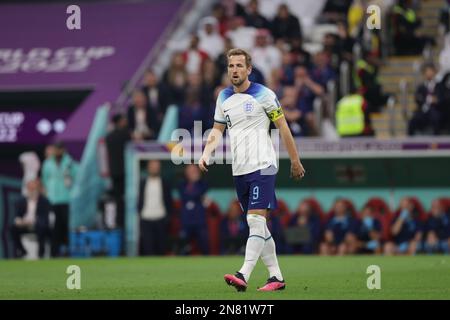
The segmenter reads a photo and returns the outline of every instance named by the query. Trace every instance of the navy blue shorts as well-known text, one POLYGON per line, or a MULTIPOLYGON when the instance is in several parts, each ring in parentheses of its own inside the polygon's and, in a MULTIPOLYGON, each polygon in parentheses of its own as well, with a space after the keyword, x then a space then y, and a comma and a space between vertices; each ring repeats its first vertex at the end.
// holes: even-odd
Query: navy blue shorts
POLYGON ((272 210, 277 208, 277 200, 275 194, 276 167, 273 167, 268 169, 260 170, 244 175, 234 176, 234 181, 239 202, 244 213, 246 214, 248 210, 259 209, 268 209, 272 210), (264 174, 260 173, 264 170, 264 174), (272 170, 269 172, 265 170, 272 170))

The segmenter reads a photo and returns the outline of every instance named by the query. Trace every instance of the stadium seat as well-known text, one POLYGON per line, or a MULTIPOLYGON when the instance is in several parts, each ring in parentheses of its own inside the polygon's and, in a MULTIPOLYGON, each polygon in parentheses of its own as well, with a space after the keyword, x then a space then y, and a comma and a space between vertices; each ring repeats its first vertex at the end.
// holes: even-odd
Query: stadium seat
POLYGON ((388 205, 383 199, 379 198, 370 198, 364 206, 370 206, 374 211, 376 217, 380 222, 382 227, 382 231, 381 240, 386 241, 391 240, 391 234, 390 229, 393 218, 393 215, 388 205))
POLYGON ((450 198, 439 198, 438 200, 440 201, 444 208, 444 210, 448 213, 450 213, 450 198))

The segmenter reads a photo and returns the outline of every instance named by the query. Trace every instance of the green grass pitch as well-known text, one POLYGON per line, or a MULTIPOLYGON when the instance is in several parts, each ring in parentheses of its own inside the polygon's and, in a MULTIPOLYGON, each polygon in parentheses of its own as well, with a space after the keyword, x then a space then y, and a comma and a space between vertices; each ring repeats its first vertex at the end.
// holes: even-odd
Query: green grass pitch
POLYGON ((223 279, 224 273, 233 273, 240 268, 243 260, 242 256, 228 256, 224 257, 175 257, 153 258, 123 258, 63 259, 32 261, 0 261, 0 299, 176 299, 191 300, 199 299, 232 300, 260 299, 450 299, 450 256, 424 256, 402 257, 367 256, 327 257, 311 256, 280 256, 279 260, 287 285, 287 290, 269 293, 257 292, 257 287, 263 285, 268 276, 262 261, 259 261, 251 277, 247 291, 238 293, 235 289, 226 285, 223 279), (81 290, 68 290, 66 286, 68 275, 65 271, 69 265, 78 265, 81 269, 81 290), (368 290, 366 281, 370 275, 365 273, 369 265, 378 265, 381 270, 381 290, 368 290))

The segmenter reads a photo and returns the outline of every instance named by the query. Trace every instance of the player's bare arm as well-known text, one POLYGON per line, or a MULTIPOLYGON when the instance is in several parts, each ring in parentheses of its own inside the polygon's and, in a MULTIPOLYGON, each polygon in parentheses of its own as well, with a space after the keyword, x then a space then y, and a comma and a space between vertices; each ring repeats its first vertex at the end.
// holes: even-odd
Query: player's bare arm
POLYGON ((297 180, 304 178, 305 170, 300 160, 294 139, 287 124, 286 120, 283 116, 274 121, 275 126, 280 130, 280 134, 283 142, 288 152, 291 162, 291 177, 297 180))
POLYGON ((218 145, 221 139, 226 126, 225 124, 214 122, 213 128, 212 129, 208 136, 206 145, 204 150, 202 156, 199 161, 199 167, 201 171, 206 172, 208 171, 207 167, 211 155, 218 145))

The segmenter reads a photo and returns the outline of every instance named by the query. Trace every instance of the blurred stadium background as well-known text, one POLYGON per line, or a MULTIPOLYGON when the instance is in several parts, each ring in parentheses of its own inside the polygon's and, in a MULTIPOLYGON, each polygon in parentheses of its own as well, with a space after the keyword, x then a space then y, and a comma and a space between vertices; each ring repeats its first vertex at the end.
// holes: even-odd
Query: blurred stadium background
POLYGON ((201 121, 204 131, 211 127, 217 92, 227 85, 225 50, 237 46, 250 50, 254 62, 253 81, 264 83, 278 94, 308 174, 300 184, 289 179, 289 161, 282 145, 277 186, 279 208, 270 215, 269 224, 280 254, 393 254, 448 253, 450 230, 450 68, 449 1, 439 0, 417 1, 261 0, 77 1, 81 9, 81 30, 67 30, 66 1, 3 1, 0 5, 0 258, 71 257, 161 255, 217 255, 242 254, 246 239, 246 224, 236 203, 230 166, 216 165, 200 180, 196 168, 171 163, 172 131, 179 127, 193 132, 194 121, 201 121), (381 30, 366 28, 366 8, 373 3, 380 7, 381 30), (48 200, 29 201, 37 189, 48 200), (393 234, 392 227, 401 216, 403 223, 393 234), (326 229, 334 233, 334 242, 328 239, 326 229), (334 217, 347 217, 344 223, 334 217))

